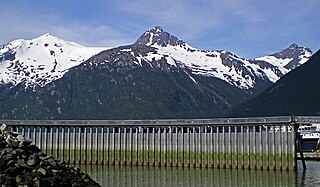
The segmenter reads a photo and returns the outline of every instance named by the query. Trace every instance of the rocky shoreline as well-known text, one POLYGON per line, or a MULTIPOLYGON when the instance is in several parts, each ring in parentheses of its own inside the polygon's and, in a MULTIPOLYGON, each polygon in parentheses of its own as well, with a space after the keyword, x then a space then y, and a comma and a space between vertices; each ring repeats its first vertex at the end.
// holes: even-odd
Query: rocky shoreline
POLYGON ((27 187, 31 186, 40 187, 58 186, 69 187, 99 187, 100 185, 93 180, 86 174, 80 171, 80 169, 69 165, 64 162, 56 160, 52 156, 48 156, 41 151, 36 145, 31 145, 32 141, 26 138, 20 134, 15 132, 6 132, 5 129, 6 125, 2 124, 0 127, 0 186, 5 187, 11 187, 15 186, 22 187, 27 187))

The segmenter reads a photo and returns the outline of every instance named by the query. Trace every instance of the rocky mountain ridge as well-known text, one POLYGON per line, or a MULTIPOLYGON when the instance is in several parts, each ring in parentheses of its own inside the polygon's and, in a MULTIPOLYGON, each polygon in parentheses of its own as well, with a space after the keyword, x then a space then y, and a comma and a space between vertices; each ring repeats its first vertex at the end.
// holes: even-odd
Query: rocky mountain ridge
POLYGON ((5 119, 148 119, 171 118, 206 118, 217 117, 222 113, 256 96, 276 81, 289 70, 286 65, 294 59, 300 59, 298 65, 303 63, 304 58, 308 58, 312 54, 309 49, 293 45, 278 54, 268 57, 266 61, 259 59, 246 59, 224 50, 201 50, 193 48, 185 42, 170 34, 158 26, 147 31, 133 44, 104 50, 94 55, 88 53, 88 59, 83 61, 76 61, 74 65, 70 64, 70 58, 65 56, 66 61, 58 61, 63 64, 67 63, 60 70, 54 69, 55 78, 48 77, 53 69, 52 58, 48 46, 55 47, 55 43, 42 42, 41 48, 50 56, 49 65, 42 67, 42 73, 27 75, 28 68, 20 70, 15 68, 10 71, 10 64, 21 61, 22 57, 18 60, 18 52, 12 54, 16 58, 8 58, 11 56, 2 55, 2 63, 3 68, 0 72, 6 72, 5 77, 19 77, 16 82, 4 81, 10 79, 3 79, 0 85, 0 118, 5 119), (269 58, 274 61, 267 62, 269 58))
POLYGON ((37 38, 30 40, 18 39, 20 40, 15 40, 4 45, 0 48, 0 80, 1 84, 8 84, 13 87, 19 84, 23 84, 27 88, 43 87, 47 84, 60 78, 71 68, 80 64, 93 55, 108 48, 86 47, 82 46, 73 42, 67 42, 48 33, 37 38))
POLYGON ((229 117, 257 116, 294 115, 301 116, 305 115, 310 116, 320 114, 320 101, 319 97, 320 93, 320 79, 319 75, 320 65, 320 49, 309 60, 298 68, 294 69, 284 76, 278 81, 256 97, 234 108, 226 113, 229 117))
MULTIPOLYGON (((190 70, 189 77, 194 80, 193 75, 199 75, 209 77, 215 77, 227 82, 230 84, 242 89, 247 89, 256 88, 258 80, 269 81, 273 83, 286 73, 304 63, 304 62, 313 55, 310 49, 298 46, 294 44, 280 52, 266 56, 253 59, 242 58, 231 52, 223 50, 201 50, 193 48, 185 42, 165 31, 161 27, 157 26, 147 31, 142 35, 138 39, 132 46, 142 45, 150 47, 147 53, 142 54, 135 54, 130 47, 124 47, 123 50, 131 54, 135 63, 141 65, 141 60, 156 67, 155 62, 160 62, 166 63, 170 66, 179 66, 184 68, 190 70)), ((8 84, 12 87, 19 84, 23 84, 27 88, 29 87, 34 88, 38 86, 42 87, 51 82, 61 78, 69 69, 82 63, 92 56, 108 48, 90 48, 79 45, 73 42, 67 42, 50 34, 46 34, 32 40, 16 40, 5 45, 0 50, 0 80, 1 84, 8 84)))

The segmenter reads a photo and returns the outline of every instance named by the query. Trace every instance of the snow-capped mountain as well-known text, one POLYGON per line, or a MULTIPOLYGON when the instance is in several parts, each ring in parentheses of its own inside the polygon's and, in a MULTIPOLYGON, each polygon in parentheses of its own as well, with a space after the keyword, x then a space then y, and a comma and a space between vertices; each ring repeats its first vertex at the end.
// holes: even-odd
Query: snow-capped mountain
POLYGON ((39 86, 44 86, 49 83, 62 77, 68 70, 68 69, 78 65, 94 55, 108 48, 85 47, 75 43, 62 40, 48 33, 37 38, 30 40, 19 39, 4 45, 0 48, 0 80, 2 84, 11 84, 12 87, 21 83, 24 84, 25 88, 39 86))
MULTIPOLYGON (((194 78, 195 75, 218 78, 230 84, 242 89, 248 89, 255 88, 260 80, 275 82, 282 76, 305 62, 312 56, 311 50, 303 47, 299 47, 295 44, 280 52, 267 56, 260 57, 253 60, 240 57, 233 53, 225 50, 205 50, 195 49, 183 41, 163 30, 161 27, 157 26, 147 31, 142 35, 138 39, 133 45, 142 45, 151 47, 155 50, 150 50, 142 56, 134 53, 130 47, 124 50, 132 55, 132 57, 139 66, 143 61, 153 66, 159 66, 156 62, 163 61, 170 66, 180 67, 188 71, 189 78, 196 82, 194 78)), ((21 83, 27 88, 34 88, 38 86, 42 87, 49 83, 62 77, 69 69, 82 63, 92 56, 108 48, 103 48, 85 47, 73 42, 68 42, 49 34, 46 34, 37 38, 30 40, 16 40, 4 45, 0 49, 0 82, 3 84, 10 84, 12 87, 21 83)))
MULTIPOLYGON (((226 113, 226 116, 239 117, 266 116, 279 116, 281 115, 286 116, 290 115, 303 116, 318 116, 320 112, 320 102, 319 98, 320 92, 320 76, 319 72, 320 68, 320 50, 318 50, 307 62, 291 72, 287 74, 274 84, 269 87, 258 96, 234 108, 226 113)), ((291 46, 291 50, 297 47, 291 46)))
POLYGON ((301 47, 300 47, 296 44, 292 44, 287 48, 277 53, 272 54, 267 56, 263 56, 255 59, 256 63, 261 63, 262 65, 265 61, 266 62, 276 67, 281 71, 277 72, 278 76, 272 77, 269 79, 273 82, 277 81, 280 77, 299 66, 303 64, 308 60, 310 59, 313 54, 311 50, 309 48, 301 47))
POLYGON ((88 48, 47 35, 28 41, 20 40, 9 43, 0 50, 0 69, 2 81, 0 85, 0 118, 7 119, 132 119, 185 118, 207 118, 216 117, 225 111, 246 101, 256 96, 276 81, 287 72, 305 62, 305 59, 312 55, 310 50, 293 45, 278 53, 255 59, 242 58, 231 52, 224 50, 202 50, 196 49, 159 27, 155 27, 147 31, 132 45, 122 46, 106 50, 99 48, 88 48))
POLYGON ((289 48, 277 53, 252 60, 245 58, 239 57, 233 53, 223 50, 202 50, 196 49, 176 37, 169 34, 159 27, 155 27, 144 33, 137 41, 134 45, 145 45, 153 47, 157 50, 151 51, 144 56, 137 56, 137 63, 141 63, 141 60, 148 62, 156 60, 165 59, 167 63, 173 66, 185 66, 186 68, 191 70, 190 78, 194 80, 192 76, 195 75, 200 75, 210 77, 216 77, 242 89, 248 89, 256 87, 257 79, 267 80, 274 82, 278 80, 283 75, 307 61, 312 55, 311 49, 299 47, 295 44, 290 46, 289 48))

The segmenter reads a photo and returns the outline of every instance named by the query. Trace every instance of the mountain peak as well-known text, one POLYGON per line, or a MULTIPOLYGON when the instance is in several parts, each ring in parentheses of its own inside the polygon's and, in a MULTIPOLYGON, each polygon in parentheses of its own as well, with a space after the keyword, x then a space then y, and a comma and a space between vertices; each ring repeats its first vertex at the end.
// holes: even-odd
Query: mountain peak
POLYGON ((50 33, 46 33, 43 35, 41 36, 48 37, 54 36, 54 35, 50 33))
POLYGON ((298 45, 295 43, 294 43, 290 45, 289 48, 298 48, 298 45))
POLYGON ((293 43, 287 48, 277 53, 272 54, 274 57, 283 59, 287 58, 291 58, 298 57, 301 55, 307 55, 309 58, 312 54, 312 51, 308 48, 303 47, 299 47, 296 43, 293 43))
POLYGON ((43 39, 52 38, 57 38, 57 37, 50 33, 46 33, 36 38, 33 39, 35 39, 39 38, 43 39))
POLYGON ((150 32, 155 34, 160 33, 162 33, 164 31, 160 26, 156 26, 148 30, 150 32))
POLYGON ((147 31, 142 35, 141 35, 135 43, 135 45, 146 45, 151 46, 156 44, 157 45, 164 47, 168 45, 177 46, 185 46, 185 42, 181 40, 180 40, 175 36, 163 30, 160 26, 157 26, 152 28, 147 31))

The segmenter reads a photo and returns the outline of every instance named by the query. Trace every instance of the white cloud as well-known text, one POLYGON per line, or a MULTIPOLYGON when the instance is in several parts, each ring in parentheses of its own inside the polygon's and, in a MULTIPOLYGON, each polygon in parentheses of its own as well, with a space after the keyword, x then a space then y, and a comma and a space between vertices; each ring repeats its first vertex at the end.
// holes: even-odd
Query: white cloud
MULTIPOLYGON (((94 0, 90 5, 98 1, 99 6, 90 6, 86 9, 85 5, 73 0, 68 1, 68 8, 54 9, 47 3, 34 0, 26 1, 6 1, 0 2, 1 9, 0 14, 0 44, 19 38, 30 39, 49 32, 63 39, 76 42, 88 46, 103 46, 107 47, 133 43, 142 33, 151 27, 158 25, 162 26, 166 30, 193 45, 203 49, 214 49, 218 48, 231 49, 237 47, 243 51, 249 51, 256 54, 267 46, 271 49, 284 47, 288 44, 301 41, 313 46, 307 46, 315 49, 319 48, 318 40, 319 22, 317 9, 320 5, 320 0, 293 0, 287 1, 271 0, 267 1, 245 0, 130 0, 112 0, 108 1, 94 0)), ((52 2, 51 4, 60 4, 52 2)))
POLYGON ((25 8, 23 7, 12 7, 12 13, 4 12, 0 13, 1 18, 0 23, 2 26, 0 30, 0 45, 11 41, 17 39, 31 39, 39 36, 48 32, 61 38, 69 41, 73 41, 86 46, 95 46, 112 47, 127 44, 133 41, 123 34, 115 29, 107 25, 94 23, 84 23, 73 21, 65 21, 62 15, 57 15, 49 14, 40 16, 26 12, 24 12, 25 8))
POLYGON ((68 25, 64 25, 52 26, 51 30, 55 34, 65 39, 71 40, 86 46, 92 46, 113 47, 128 44, 132 41, 122 34, 117 31, 111 27, 106 25, 90 25, 79 23, 75 23, 68 25))
POLYGON ((163 26, 167 26, 173 28, 179 28, 181 36, 184 38, 191 38, 200 33, 204 30, 208 29, 218 24, 221 20, 217 16, 213 16, 214 12, 210 12, 209 8, 202 4, 200 6, 197 10, 192 6, 196 3, 190 1, 177 0, 173 1, 170 0, 154 1, 136 0, 134 1, 120 1, 118 5, 121 10, 141 15, 143 20, 140 21, 145 22, 153 22, 158 25, 163 26))

